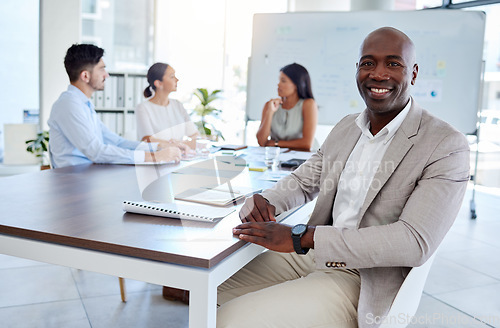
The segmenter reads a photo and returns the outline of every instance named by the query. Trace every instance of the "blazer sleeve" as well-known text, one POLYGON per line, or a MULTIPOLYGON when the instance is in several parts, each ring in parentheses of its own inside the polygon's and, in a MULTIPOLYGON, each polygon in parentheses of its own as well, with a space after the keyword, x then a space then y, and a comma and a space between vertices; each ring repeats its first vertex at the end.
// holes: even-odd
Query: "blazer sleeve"
MULTIPOLYGON (((454 222, 462 203, 469 177, 469 148, 466 138, 456 130, 443 138, 433 149, 429 149, 425 161, 424 169, 420 173, 413 190, 409 195, 401 194, 386 198, 378 197, 364 215, 379 215, 400 202, 403 206, 398 219, 392 223, 384 225, 374 225, 357 229, 340 229, 330 226, 317 226, 314 234, 316 265, 318 269, 329 269, 325 263, 337 262, 342 263, 344 268, 363 268, 400 266, 413 267, 423 264, 435 251, 454 222)), ((406 163, 407 166, 417 165, 413 163, 406 163)))
POLYGON ((321 174, 322 174, 323 153, 320 148, 314 155, 288 176, 280 180, 271 188, 264 191, 261 195, 276 207, 276 215, 293 208, 304 204, 314 199, 317 195, 319 191, 321 174))

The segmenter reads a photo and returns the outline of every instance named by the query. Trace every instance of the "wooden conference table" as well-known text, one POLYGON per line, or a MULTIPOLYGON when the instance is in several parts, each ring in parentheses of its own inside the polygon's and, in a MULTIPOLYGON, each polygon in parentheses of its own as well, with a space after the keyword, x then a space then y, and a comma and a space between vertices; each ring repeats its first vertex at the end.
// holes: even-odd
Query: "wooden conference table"
MULTIPOLYGON (((168 197, 168 184, 176 184, 175 193, 187 187, 175 179, 183 175, 174 173, 180 165, 146 166, 118 165, 81 165, 3 178, 0 179, 1 204, 0 223, 0 253, 23 258, 168 286, 190 290, 189 327, 215 327, 217 287, 252 259, 263 251, 262 247, 241 241, 232 235, 231 228, 240 222, 238 217, 239 205, 232 214, 215 223, 198 222, 127 213, 122 210, 122 201, 127 200, 141 200, 142 195, 150 192, 153 185, 163 197, 168 197)), ((257 179, 260 172, 250 172, 244 167, 237 176, 232 178, 233 185, 244 184, 266 188, 274 183, 257 179)), ((312 210, 312 203, 286 214, 285 222, 292 224, 305 221, 312 210)), ((215 179, 225 178, 222 172, 215 179)))

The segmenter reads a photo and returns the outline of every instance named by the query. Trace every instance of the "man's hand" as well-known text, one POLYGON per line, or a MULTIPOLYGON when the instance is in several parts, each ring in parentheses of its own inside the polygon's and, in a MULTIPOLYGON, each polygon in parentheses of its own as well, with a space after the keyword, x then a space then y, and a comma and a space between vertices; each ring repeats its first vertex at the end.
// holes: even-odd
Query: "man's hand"
POLYGON ((276 221, 275 216, 276 207, 270 204, 265 198, 259 194, 255 194, 250 198, 246 200, 239 213, 240 220, 243 222, 257 222, 276 221))
POLYGON ((274 222, 246 222, 248 223, 243 223, 233 228, 233 234, 238 236, 242 240, 260 245, 274 251, 281 252, 288 252, 286 253, 294 252, 293 243, 291 236, 291 226, 274 222))

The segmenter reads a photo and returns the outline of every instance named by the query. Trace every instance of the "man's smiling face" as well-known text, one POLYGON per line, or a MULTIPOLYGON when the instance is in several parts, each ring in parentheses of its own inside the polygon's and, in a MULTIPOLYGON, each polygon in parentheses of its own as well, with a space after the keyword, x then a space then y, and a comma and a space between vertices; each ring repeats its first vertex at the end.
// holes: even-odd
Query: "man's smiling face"
POLYGON ((359 61, 357 65, 356 81, 361 96, 364 100, 369 111, 373 115, 381 115, 390 114, 397 115, 406 105, 410 98, 410 85, 414 84, 418 71, 418 67, 415 62, 415 51, 412 42, 404 35, 393 29, 388 28, 384 29, 380 29, 370 34, 365 40, 361 48, 359 61))

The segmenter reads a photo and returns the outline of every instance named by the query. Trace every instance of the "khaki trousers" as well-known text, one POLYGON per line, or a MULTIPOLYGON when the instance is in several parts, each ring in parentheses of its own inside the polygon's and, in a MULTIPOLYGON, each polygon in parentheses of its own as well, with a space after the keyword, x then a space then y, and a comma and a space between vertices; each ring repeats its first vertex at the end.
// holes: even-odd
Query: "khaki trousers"
POLYGON ((263 327, 282 328, 332 327, 353 328, 357 327, 357 309, 360 286, 360 278, 357 270, 334 269, 324 271, 315 269, 314 256, 314 251, 310 250, 307 255, 298 255, 294 253, 279 253, 271 251, 265 252, 257 257, 218 287, 218 298, 217 327, 244 327, 259 328, 263 327))

